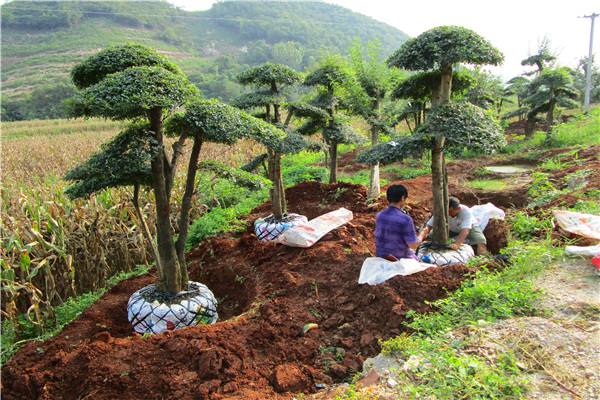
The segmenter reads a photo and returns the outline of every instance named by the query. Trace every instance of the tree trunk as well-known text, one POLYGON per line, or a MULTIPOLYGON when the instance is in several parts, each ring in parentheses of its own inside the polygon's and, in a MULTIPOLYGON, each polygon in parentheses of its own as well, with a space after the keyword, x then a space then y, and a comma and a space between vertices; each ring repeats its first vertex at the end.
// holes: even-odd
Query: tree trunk
POLYGON ((441 72, 441 76, 440 93, 439 98, 440 102, 437 104, 440 105, 446 103, 451 100, 450 99, 452 84, 452 65, 447 65, 442 67, 441 72))
MULTIPOLYGON (((380 185, 379 162, 371 167, 370 176, 369 188, 368 195, 368 199, 375 200, 379 198, 381 189, 380 185)), ((377 145, 379 137, 379 131, 377 127, 371 127, 371 145, 373 146, 377 145)))
POLYGON ((555 101, 551 100, 549 104, 549 109, 548 109, 546 121, 547 125, 547 132, 545 140, 546 145, 550 145, 551 141, 552 132, 554 123, 554 117, 555 101))
MULTIPOLYGON (((444 151, 445 138, 443 132, 437 132, 432 150, 432 162, 431 166, 432 172, 433 213, 434 217, 433 237, 433 241, 439 244, 447 244, 449 236, 448 229, 448 197, 447 176, 445 164, 444 151)), ((441 68, 441 80, 439 90, 438 102, 431 105, 438 106, 447 103, 450 99, 452 83, 452 66, 446 65, 441 68)))
POLYGON ((272 213, 276 220, 281 220, 285 211, 282 206, 282 190, 280 160, 280 155, 270 150, 269 149, 270 174, 270 178, 272 182, 272 186, 270 190, 271 203, 272 213))
POLYGON ((170 221, 170 206, 166 189, 166 180, 164 168, 164 147, 162 129, 162 110, 158 107, 151 110, 149 117, 150 117, 151 129, 154 133, 160 148, 157 154, 152 160, 151 164, 152 176, 152 181, 156 204, 156 226, 158 251, 160 256, 160 263, 163 269, 163 280, 159 284, 160 288, 172 294, 180 292, 183 288, 181 269, 177 258, 170 221))
POLYGON ((448 215, 446 211, 447 203, 445 206, 444 183, 443 146, 444 142, 443 135, 436 136, 434 145, 432 149, 432 158, 431 162, 432 176, 433 209, 434 221, 432 238, 435 243, 446 245, 448 241, 448 225, 447 221, 448 215))
POLYGON ((282 176, 281 159, 282 155, 280 153, 276 153, 275 175, 278 183, 278 187, 280 204, 280 209, 283 217, 287 214, 287 204, 284 184, 282 176))
POLYGON ((192 199, 195 189, 195 179, 197 171, 200 152, 202 147, 202 141, 199 134, 194 139, 189 161, 184 194, 182 200, 179 220, 178 224, 179 230, 179 235, 176 244, 176 250, 181 269, 183 287, 187 287, 188 280, 186 263, 185 258, 185 244, 187 239, 189 227, 189 215, 192 205, 192 199))
MULTIPOLYGON (((275 124, 279 124, 281 119, 280 110, 280 105, 278 104, 273 104, 274 112, 274 117, 273 121, 275 124)), ((271 91, 273 95, 277 95, 278 93, 278 89, 275 81, 271 81, 271 91)))
POLYGON ((526 125, 525 132, 527 138, 531 137, 535 130, 535 115, 527 115, 526 125))
POLYGON ((338 147, 337 142, 332 142, 329 146, 329 155, 330 171, 329 184, 333 184, 337 183, 337 145, 338 147))

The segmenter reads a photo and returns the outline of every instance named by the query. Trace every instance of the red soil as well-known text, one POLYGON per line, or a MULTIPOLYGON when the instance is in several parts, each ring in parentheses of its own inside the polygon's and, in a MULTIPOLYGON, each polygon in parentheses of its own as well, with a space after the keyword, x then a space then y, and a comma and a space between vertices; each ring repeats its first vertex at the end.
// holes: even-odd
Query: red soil
MULTIPOLYGON (((358 285, 357 281, 362 261, 373 253, 374 210, 367 208, 365 187, 349 184, 327 185, 312 182, 301 184, 287 191, 290 210, 306 215, 311 218, 343 206, 353 210, 355 217, 353 221, 327 235, 312 248, 302 249, 259 243, 249 229, 244 234, 216 237, 206 241, 189 254, 191 278, 205 282, 220 300, 220 314, 223 321, 214 325, 189 328, 145 338, 132 334, 124 312, 131 292, 153 281, 149 275, 120 283, 57 336, 43 343, 27 343, 2 369, 4 399, 78 399, 88 397, 99 399, 151 399, 166 398, 189 399, 244 399, 291 398, 291 392, 314 392, 315 384, 339 382, 361 368, 362 361, 380 351, 377 340, 389 338, 405 330, 402 323, 408 310, 429 311, 428 302, 445 296, 448 290, 455 290, 470 271, 464 266, 431 269, 406 277, 396 277, 379 286, 358 285), (299 331, 309 321, 320 325, 303 336, 299 331)), ((424 198, 414 195, 411 212, 418 224, 427 219, 427 209, 420 205, 424 198)), ((419 193, 423 178, 404 182, 413 193, 419 193)), ((265 204, 249 217, 249 221, 268 212, 265 204)))

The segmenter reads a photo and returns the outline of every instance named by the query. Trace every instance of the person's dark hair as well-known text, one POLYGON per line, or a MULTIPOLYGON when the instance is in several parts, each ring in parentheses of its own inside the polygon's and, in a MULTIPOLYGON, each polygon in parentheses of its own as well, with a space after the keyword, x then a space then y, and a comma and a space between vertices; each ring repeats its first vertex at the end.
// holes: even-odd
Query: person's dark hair
POLYGON ((460 200, 456 197, 453 196, 449 197, 449 209, 455 209, 459 207, 460 205, 460 200))
POLYGON ((386 194, 388 202, 392 203, 396 203, 399 201, 408 197, 408 191, 406 187, 402 185, 398 184, 396 185, 392 185, 388 187, 386 194))

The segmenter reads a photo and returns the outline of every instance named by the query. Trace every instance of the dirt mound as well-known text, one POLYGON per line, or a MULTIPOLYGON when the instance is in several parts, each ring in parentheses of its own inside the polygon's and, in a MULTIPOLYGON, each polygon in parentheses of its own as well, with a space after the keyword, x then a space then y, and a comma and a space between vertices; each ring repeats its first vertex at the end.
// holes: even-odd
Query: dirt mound
MULTIPOLYGON (((128 297, 133 291, 153 280, 149 275, 119 284, 56 337, 43 343, 28 343, 2 369, 4 398, 76 399, 88 396, 98 399, 176 398, 181 399, 255 399, 292 397, 288 391, 313 392, 316 384, 338 382, 360 369, 363 359, 379 352, 378 339, 386 339, 405 330, 402 323, 408 310, 426 311, 430 309, 428 302, 445 296, 448 290, 455 290, 470 271, 461 265, 428 270, 406 277, 396 277, 379 286, 358 285, 357 280, 363 260, 374 253, 373 235, 375 211, 367 209, 365 188, 351 184, 328 185, 312 182, 301 184, 287 191, 291 211, 302 213, 311 218, 342 206, 354 210, 355 220, 328 234, 310 249, 300 249, 258 242, 250 228, 242 234, 211 238, 189 254, 191 279, 204 281, 219 297, 222 322, 213 325, 189 328, 145 338, 138 335, 129 336, 131 330, 124 313, 128 297), (317 323, 319 327, 302 336, 301 329, 307 323, 317 323)), ((426 206, 413 202, 414 219, 425 220, 426 206)), ((256 210, 248 221, 269 211, 265 205, 256 210)))

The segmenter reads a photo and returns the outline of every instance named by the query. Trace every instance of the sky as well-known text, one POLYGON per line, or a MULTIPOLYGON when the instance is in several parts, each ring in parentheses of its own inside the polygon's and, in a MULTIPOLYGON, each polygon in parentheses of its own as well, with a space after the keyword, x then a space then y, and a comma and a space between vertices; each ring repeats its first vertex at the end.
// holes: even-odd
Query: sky
MULTIPOLYGON (((577 17, 600 12, 600 0, 570 0, 558 2, 551 2, 547 0, 424 0, 409 1, 387 0, 332 0, 327 2, 339 5, 386 23, 399 29, 413 37, 431 28, 442 25, 459 25, 472 29, 487 39, 505 54, 505 63, 501 66, 487 69, 507 80, 528 70, 520 64, 521 60, 536 52, 539 43, 545 36, 550 39, 551 48, 558 56, 559 64, 573 67, 577 65, 578 60, 588 54, 590 34, 590 19, 577 17)), ((187 10, 206 10, 216 1, 208 0, 168 0, 173 4, 187 10)), ((593 53, 600 54, 600 16, 595 23, 593 53)))

